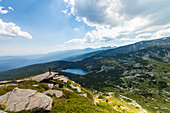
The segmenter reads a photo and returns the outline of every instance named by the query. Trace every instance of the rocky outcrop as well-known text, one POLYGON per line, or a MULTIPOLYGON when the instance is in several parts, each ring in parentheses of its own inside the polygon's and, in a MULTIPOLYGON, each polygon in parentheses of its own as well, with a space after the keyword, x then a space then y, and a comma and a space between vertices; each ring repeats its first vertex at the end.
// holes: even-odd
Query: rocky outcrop
POLYGON ((41 74, 34 77, 30 77, 30 80, 34 80, 38 82, 40 82, 44 80, 48 80, 48 79, 52 78, 58 74, 59 73, 51 72, 51 74, 48 73, 50 72, 46 72, 46 73, 41 74))
POLYGON ((67 77, 63 76, 59 76, 52 78, 55 80, 59 80, 65 82, 63 83, 67 83, 69 79, 67 77))
POLYGON ((58 90, 48 90, 43 93, 44 94, 49 94, 54 95, 58 98, 62 97, 63 96, 63 92, 58 90))
POLYGON ((35 111, 44 110, 51 110, 52 106, 52 101, 51 97, 48 96, 42 93, 40 93, 35 90, 27 89, 23 89, 15 88, 14 90, 2 96, 0 96, 0 104, 5 104, 6 106, 6 110, 11 111, 16 111, 31 110, 35 111))

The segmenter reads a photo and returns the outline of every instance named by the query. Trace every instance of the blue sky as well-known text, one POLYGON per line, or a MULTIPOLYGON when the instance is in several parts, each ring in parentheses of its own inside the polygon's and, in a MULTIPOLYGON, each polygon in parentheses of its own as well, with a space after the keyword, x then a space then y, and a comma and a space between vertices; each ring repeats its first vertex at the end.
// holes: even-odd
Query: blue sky
POLYGON ((120 46, 130 44, 138 41, 154 39, 169 36, 170 34, 170 4, 169 0, 103 0, 0 0, 0 56, 13 55, 37 54, 70 49, 79 49, 84 48, 91 47, 95 48, 105 46, 120 46))

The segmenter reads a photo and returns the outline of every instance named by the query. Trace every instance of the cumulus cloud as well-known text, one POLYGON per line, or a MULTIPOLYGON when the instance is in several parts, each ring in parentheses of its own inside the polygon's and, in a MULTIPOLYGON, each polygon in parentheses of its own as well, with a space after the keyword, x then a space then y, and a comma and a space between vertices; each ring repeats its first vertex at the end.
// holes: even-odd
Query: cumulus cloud
POLYGON ((22 32, 20 27, 15 25, 15 24, 10 22, 10 23, 3 22, 1 18, 0 21, 0 39, 10 39, 15 37, 19 37, 23 38, 32 39, 32 36, 28 33, 24 31, 23 30, 22 32))
POLYGON ((85 37, 82 39, 73 39, 67 42, 67 44, 77 42, 86 43, 113 42, 120 41, 124 39, 131 40, 146 39, 155 37, 166 36, 168 35, 167 30, 170 27, 170 14, 169 12, 170 8, 170 4, 169 0, 146 0, 148 1, 140 0, 64 0, 64 2, 68 4, 67 5, 66 9, 68 14, 72 14, 75 18, 76 21, 82 21, 88 25, 88 26, 95 27, 96 29, 90 32, 86 33, 85 37), (133 38, 126 38, 128 37, 132 37, 133 38), (166 30, 163 30, 163 28, 166 29, 166 30), (155 32, 155 34, 151 33, 155 32))

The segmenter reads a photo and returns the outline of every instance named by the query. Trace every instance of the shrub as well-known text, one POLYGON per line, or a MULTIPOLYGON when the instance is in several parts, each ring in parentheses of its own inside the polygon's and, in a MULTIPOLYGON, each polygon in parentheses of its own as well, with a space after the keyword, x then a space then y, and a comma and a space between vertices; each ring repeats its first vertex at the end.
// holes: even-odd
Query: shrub
POLYGON ((105 98, 101 95, 97 98, 101 99, 105 98))
POLYGON ((49 93, 48 93, 45 95, 52 97, 54 96, 49 93))
POLYGON ((46 90, 49 90, 50 89, 46 83, 40 83, 38 87, 38 88, 46 90))

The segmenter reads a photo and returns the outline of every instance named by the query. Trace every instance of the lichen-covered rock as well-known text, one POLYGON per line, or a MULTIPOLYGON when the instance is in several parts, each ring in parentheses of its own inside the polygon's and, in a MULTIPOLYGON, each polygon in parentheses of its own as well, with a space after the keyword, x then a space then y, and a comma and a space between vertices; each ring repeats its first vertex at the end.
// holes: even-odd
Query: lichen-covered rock
POLYGON ((23 89, 15 88, 14 90, 4 95, 0 96, 0 104, 5 104, 6 106, 6 110, 11 111, 16 111, 31 110, 35 110, 33 111, 40 110, 51 110, 52 107, 50 107, 52 103, 52 101, 51 97, 48 96, 42 93, 39 93, 35 90, 27 89, 23 89))
POLYGON ((49 94, 53 95, 53 94, 58 98, 62 97, 63 96, 63 92, 58 90, 48 90, 43 93, 45 94, 49 94))

